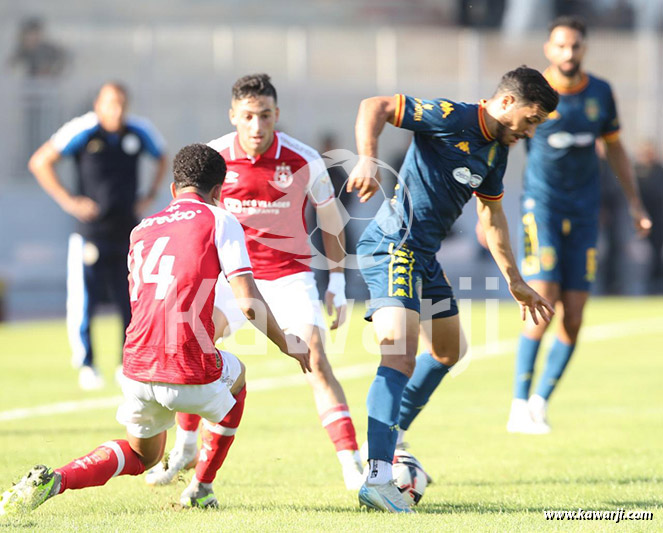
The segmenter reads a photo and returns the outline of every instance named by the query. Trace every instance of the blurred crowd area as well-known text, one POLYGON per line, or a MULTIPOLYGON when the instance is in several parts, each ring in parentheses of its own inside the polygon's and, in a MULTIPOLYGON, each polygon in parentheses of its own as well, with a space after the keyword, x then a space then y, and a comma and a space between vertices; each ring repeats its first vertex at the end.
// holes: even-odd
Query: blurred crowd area
MULTIPOLYGON (((616 179, 605 169, 599 275, 594 291, 601 294, 642 294, 663 292, 662 241, 663 170, 661 164, 663 69, 662 52, 663 0, 273 0, 147 0, 141 3, 64 0, 53 2, 0 0, 0 49, 2 53, 0 103, 3 125, 0 135, 0 222, 3 228, 0 250, 0 296, 5 316, 18 317, 60 313, 64 311, 66 239, 73 222, 39 188, 25 167, 30 154, 67 120, 88 111, 103 80, 120 80, 129 87, 131 111, 149 118, 166 137, 171 155, 185 143, 207 141, 232 130, 227 118, 231 85, 237 77, 253 72, 268 72, 279 90, 280 128, 323 152, 338 148, 354 150, 353 126, 357 107, 363 97, 394 92, 471 101, 490 95, 502 73, 521 64, 543 69, 547 65, 542 52, 548 23, 559 14, 580 14, 589 21, 590 34, 585 69, 609 80, 617 97, 624 142, 631 153, 655 228, 649 240, 638 241, 634 236, 616 179)), ((467 208, 440 252, 440 260, 455 285, 460 274, 479 279, 500 275, 475 240, 475 209, 467 208)), ((515 242, 524 147, 513 148, 506 178, 505 204, 515 242)), ((363 207, 341 192, 345 176, 336 169, 334 179, 341 198, 354 220, 348 225, 350 247, 377 208, 379 199, 363 207)), ((381 159, 397 168, 410 140, 407 132, 389 128, 381 138, 381 159)), ((358 272, 348 272, 349 295, 360 299, 367 294, 358 272)), ((70 163, 59 165, 65 182, 73 177, 70 163)), ((164 185, 158 204, 166 204, 169 195, 164 185)), ((468 297, 482 295, 478 280, 468 297)), ((509 294, 502 283, 501 296, 509 294)))

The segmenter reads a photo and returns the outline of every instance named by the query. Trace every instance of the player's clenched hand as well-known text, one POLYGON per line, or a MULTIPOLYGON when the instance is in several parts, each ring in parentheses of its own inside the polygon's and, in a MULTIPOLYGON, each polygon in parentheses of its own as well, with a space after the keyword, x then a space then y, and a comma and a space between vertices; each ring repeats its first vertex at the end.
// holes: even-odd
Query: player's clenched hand
POLYGON ((338 302, 338 299, 334 293, 328 290, 325 294, 325 304, 326 310, 329 316, 334 316, 334 310, 336 315, 330 327, 331 330, 335 330, 345 322, 347 310, 347 306, 345 303, 338 305, 335 302, 335 298, 338 302))
POLYGON ((72 196, 62 205, 63 209, 68 213, 82 222, 89 222, 96 219, 99 214, 99 207, 97 203, 89 197, 83 196, 72 196))
POLYGON ((380 178, 377 165, 374 159, 366 157, 360 157, 359 161, 352 170, 347 181, 346 192, 350 193, 354 190, 358 190, 358 197, 362 203, 368 201, 377 191, 380 187, 380 178))
POLYGON ((510 284, 509 289, 515 300, 520 304, 521 310, 521 319, 525 321, 528 309, 534 323, 538 325, 539 321, 537 314, 548 324, 554 314, 554 308, 549 302, 530 287, 521 279, 510 284))
POLYGON ((298 336, 290 334, 285 334, 286 345, 286 349, 282 352, 295 359, 299 362, 301 368, 304 373, 312 371, 310 364, 310 351, 308 345, 298 336))

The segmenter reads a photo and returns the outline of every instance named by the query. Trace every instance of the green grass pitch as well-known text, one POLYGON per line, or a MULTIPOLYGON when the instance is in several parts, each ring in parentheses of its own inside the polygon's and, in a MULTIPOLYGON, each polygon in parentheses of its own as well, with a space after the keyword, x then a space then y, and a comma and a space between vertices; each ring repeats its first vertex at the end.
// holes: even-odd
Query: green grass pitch
MULTIPOLYGON (((271 349, 267 355, 241 354, 249 375, 247 405, 237 438, 214 486, 221 508, 214 511, 180 510, 174 505, 192 473, 173 485, 154 489, 146 486, 142 477, 112 479, 107 486, 64 493, 27 516, 0 519, 0 531, 80 531, 111 532, 144 531, 312 532, 563 531, 663 531, 663 298, 590 300, 581 340, 569 368, 554 397, 549 414, 553 432, 546 436, 508 435, 505 430, 512 386, 513 348, 520 326, 516 305, 500 302, 498 320, 487 321, 484 303, 476 301, 463 318, 475 350, 466 371, 445 380, 407 435, 413 452, 434 478, 414 516, 359 513, 356 494, 345 490, 333 449, 319 423, 309 388, 297 375, 295 363, 271 349), (578 510, 652 510, 652 521, 545 521, 544 510, 578 510), (485 351, 486 331, 499 331, 497 349, 485 351)), ((122 438, 124 430, 115 420, 112 399, 121 393, 111 380, 118 353, 119 324, 114 318, 100 318, 93 324, 98 357, 108 382, 104 390, 86 394, 77 388, 76 371, 71 368, 64 324, 59 320, 0 325, 0 490, 6 489, 37 462, 56 467, 82 455, 108 439, 122 438), (96 409, 77 403, 73 413, 21 411, 17 409, 92 400, 102 400, 96 409)), ((366 430, 365 398, 378 358, 370 353, 372 341, 357 307, 348 328, 333 340, 330 358, 345 388, 361 444, 366 430)), ((253 335, 245 331, 240 339, 247 343, 253 335)))

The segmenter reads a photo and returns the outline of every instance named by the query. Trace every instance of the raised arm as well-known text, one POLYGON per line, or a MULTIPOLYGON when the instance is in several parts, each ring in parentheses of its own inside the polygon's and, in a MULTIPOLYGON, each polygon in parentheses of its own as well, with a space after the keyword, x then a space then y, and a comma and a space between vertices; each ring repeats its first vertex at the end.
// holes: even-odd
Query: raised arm
POLYGON ((95 219, 98 215, 98 205, 90 198, 83 196, 74 196, 63 186, 54 166, 61 159, 61 155, 50 140, 42 145, 32 156, 29 161, 28 168, 34 175, 40 185, 56 202, 63 210, 83 222, 88 222, 95 219))
POLYGON ((639 236, 643 237, 647 235, 651 229, 652 223, 641 201, 637 183, 628 157, 620 139, 616 139, 610 142, 605 142, 606 156, 611 168, 616 175, 620 183, 629 204, 629 209, 636 231, 639 236))
POLYGON ((348 193, 357 190, 360 202, 365 202, 372 197, 379 188, 379 179, 378 168, 375 161, 378 155, 378 139, 384 127, 387 122, 394 123, 398 101, 398 96, 387 97, 379 96, 365 99, 361 102, 357 116, 355 127, 355 134, 359 161, 350 173, 346 189, 348 193))
POLYGON ((512 295, 521 307, 521 317, 524 321, 528 309, 535 324, 539 324, 537 314, 547 323, 555 312, 552 305, 527 285, 521 276, 511 247, 507 220, 503 210, 501 200, 488 200, 477 196, 477 210, 480 222, 485 234, 485 238, 489 249, 495 261, 507 282, 512 295))

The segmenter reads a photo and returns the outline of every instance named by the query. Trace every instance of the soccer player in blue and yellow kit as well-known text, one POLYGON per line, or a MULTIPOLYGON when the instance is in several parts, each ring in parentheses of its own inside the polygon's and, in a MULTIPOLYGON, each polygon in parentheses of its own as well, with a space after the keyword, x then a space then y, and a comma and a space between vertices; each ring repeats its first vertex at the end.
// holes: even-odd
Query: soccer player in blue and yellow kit
POLYGON ((361 103, 356 124, 356 133, 359 161, 350 174, 347 191, 358 190, 361 201, 369 199, 379 186, 375 170, 379 135, 387 122, 415 133, 400 172, 400 182, 394 199, 383 204, 375 219, 365 230, 357 247, 362 274, 369 288, 371 298, 366 318, 373 321, 381 351, 381 362, 368 394, 368 476, 359 493, 360 505, 388 512, 411 512, 392 480, 392 465, 399 427, 406 429, 450 368, 463 355, 466 348, 451 287, 435 257, 442 241, 472 195, 476 195, 479 217, 484 226, 491 252, 508 282, 511 293, 521 306, 523 319, 528 309, 534 321, 551 319, 552 307, 522 280, 510 247, 507 223, 501 204, 508 147, 522 138, 530 137, 557 105, 558 96, 538 71, 521 67, 504 75, 494 95, 488 100, 473 105, 444 99, 426 100, 402 95, 369 98, 361 103), (415 360, 420 332, 425 351, 415 360))
POLYGON ((599 166, 595 148, 595 140, 605 143, 606 155, 612 169, 618 177, 628 200, 632 217, 637 231, 644 236, 651 225, 640 200, 631 167, 619 137, 619 122, 612 92, 608 83, 584 72, 580 66, 586 47, 586 28, 583 22, 573 17, 561 17, 551 23, 549 39, 543 48, 550 65, 543 75, 560 94, 559 105, 528 143, 528 159, 524 177, 521 226, 521 270, 526 280, 536 291, 558 306, 556 335, 534 395, 528 399, 536 355, 547 324, 527 324, 520 339, 516 360, 514 398, 507 427, 510 432, 539 434, 551 431, 546 419, 547 402, 564 371, 574 350, 590 285, 595 275, 600 193, 599 166))

